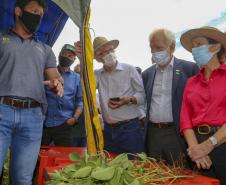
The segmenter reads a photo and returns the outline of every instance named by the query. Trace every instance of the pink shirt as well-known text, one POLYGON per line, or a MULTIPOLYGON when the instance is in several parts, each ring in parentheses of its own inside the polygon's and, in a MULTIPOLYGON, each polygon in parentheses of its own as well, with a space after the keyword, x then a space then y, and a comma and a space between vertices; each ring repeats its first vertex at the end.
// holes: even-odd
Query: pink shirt
POLYGON ((212 73, 210 78, 208 82, 204 77, 204 70, 201 70, 200 73, 193 77, 188 80, 184 91, 182 107, 180 117, 180 132, 183 133, 184 129, 190 129, 196 126, 206 124, 210 126, 220 126, 226 123, 226 65, 222 64, 219 68, 212 72, 212 73))

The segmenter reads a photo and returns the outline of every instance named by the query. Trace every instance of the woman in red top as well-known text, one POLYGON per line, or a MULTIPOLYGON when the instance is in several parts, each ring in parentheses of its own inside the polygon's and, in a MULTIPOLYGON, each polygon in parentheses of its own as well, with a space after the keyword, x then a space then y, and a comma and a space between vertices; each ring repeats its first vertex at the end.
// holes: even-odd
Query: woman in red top
POLYGON ((196 62, 200 67, 200 73, 188 80, 184 92, 181 114, 180 131, 184 136, 188 145, 188 154, 190 157, 196 164, 199 169, 202 168, 203 175, 219 178, 221 182, 221 185, 226 185, 226 108, 226 65, 221 62, 221 58, 226 48, 226 35, 215 28, 211 27, 201 27, 203 28, 193 29, 186 32, 181 36, 181 43, 184 48, 190 52, 191 52, 196 62))

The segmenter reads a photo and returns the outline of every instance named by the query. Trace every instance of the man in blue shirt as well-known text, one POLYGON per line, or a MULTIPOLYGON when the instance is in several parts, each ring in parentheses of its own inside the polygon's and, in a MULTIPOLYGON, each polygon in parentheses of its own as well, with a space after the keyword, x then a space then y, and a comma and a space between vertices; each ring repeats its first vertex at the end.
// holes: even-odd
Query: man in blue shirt
POLYGON ((82 112, 83 108, 82 90, 80 82, 80 76, 70 69, 70 67, 73 63, 76 57, 75 50, 74 46, 67 44, 65 44, 62 49, 59 55, 59 61, 58 70, 63 78, 65 83, 64 84, 64 96, 62 97, 56 96, 47 86, 46 92, 48 107, 43 135, 42 144, 44 145, 48 145, 52 143, 57 146, 72 146, 72 127, 78 123, 78 119, 82 112))

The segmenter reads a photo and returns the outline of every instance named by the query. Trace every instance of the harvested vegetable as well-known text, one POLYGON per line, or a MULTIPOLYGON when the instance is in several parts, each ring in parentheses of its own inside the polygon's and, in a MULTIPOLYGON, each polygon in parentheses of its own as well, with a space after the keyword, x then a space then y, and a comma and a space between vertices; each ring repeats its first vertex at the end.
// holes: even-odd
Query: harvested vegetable
POLYGON ((77 154, 70 154, 70 159, 77 162, 73 164, 69 165, 58 171, 55 171, 55 173, 50 174, 50 179, 47 183, 47 185, 112 185, 158 185, 166 183, 171 184, 179 179, 186 178, 194 178, 183 173, 183 169, 174 166, 170 168, 162 163, 158 163, 153 159, 148 157, 144 154, 136 154, 138 155, 130 154, 135 156, 135 160, 128 160, 128 154, 119 154, 115 159, 105 157, 102 155, 98 157, 91 157, 86 154, 85 153, 81 160, 77 154))

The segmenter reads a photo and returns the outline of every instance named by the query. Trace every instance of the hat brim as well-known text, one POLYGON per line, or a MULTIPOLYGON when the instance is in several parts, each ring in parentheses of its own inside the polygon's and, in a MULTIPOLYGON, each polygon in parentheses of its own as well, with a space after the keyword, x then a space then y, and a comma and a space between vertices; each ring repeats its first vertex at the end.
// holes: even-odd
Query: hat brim
POLYGON ((192 47, 193 47, 192 43, 192 39, 199 37, 205 37, 210 38, 217 41, 218 42, 223 46, 225 51, 226 51, 226 35, 223 33, 217 30, 211 29, 213 30, 206 28, 200 28, 196 29, 192 29, 186 32, 181 36, 180 41, 183 47, 190 52, 192 51, 192 47))
POLYGON ((76 52, 70 49, 64 48, 62 48, 61 52, 65 50, 68 51, 72 52, 75 56, 76 54, 76 52))
POLYGON ((117 48, 119 44, 119 40, 111 40, 101 45, 96 48, 95 48, 94 52, 95 52, 101 48, 102 47, 108 45, 112 45, 114 50, 115 49, 117 48))

